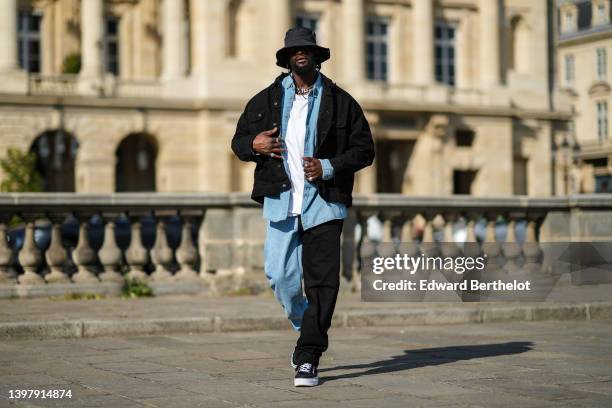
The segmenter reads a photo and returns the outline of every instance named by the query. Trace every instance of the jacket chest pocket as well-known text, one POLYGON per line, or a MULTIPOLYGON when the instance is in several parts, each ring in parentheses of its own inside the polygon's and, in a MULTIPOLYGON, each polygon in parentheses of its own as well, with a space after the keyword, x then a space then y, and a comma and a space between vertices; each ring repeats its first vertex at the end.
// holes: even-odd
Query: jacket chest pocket
POLYGON ((267 121, 265 120, 267 116, 266 112, 261 110, 257 110, 259 111, 254 111, 248 112, 249 126, 249 132, 257 134, 265 130, 266 123, 267 121))
POLYGON ((345 115, 338 117, 333 130, 335 131, 335 138, 336 150, 340 153, 342 152, 347 144, 347 137, 348 133, 347 124, 347 119, 345 115))

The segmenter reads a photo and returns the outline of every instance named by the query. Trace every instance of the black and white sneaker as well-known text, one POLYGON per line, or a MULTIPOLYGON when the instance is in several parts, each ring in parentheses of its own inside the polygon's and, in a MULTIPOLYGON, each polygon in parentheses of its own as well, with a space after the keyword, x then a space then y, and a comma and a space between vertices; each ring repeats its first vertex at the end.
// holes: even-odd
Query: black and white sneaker
POLYGON ((296 359, 295 358, 295 348, 293 352, 292 351, 291 359, 290 363, 291 365, 294 370, 297 369, 298 365, 298 363, 296 359))
POLYGON ((310 387, 318 385, 318 376, 317 367, 310 363, 302 363, 297 369, 295 374, 294 385, 297 387, 301 386, 310 387))

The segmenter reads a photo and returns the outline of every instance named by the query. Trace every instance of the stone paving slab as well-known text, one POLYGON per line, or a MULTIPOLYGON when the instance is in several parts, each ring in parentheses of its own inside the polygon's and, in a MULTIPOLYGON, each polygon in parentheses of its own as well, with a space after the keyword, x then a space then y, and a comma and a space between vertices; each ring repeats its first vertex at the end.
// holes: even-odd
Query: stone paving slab
POLYGON ((542 321, 538 322, 519 322, 392 327, 332 328, 330 332, 330 347, 321 360, 320 370, 321 386, 313 388, 294 388, 292 381, 293 372, 288 360, 297 335, 291 331, 265 331, 124 336, 72 339, 33 339, 0 341, 0 407, 205 407, 209 408, 266 407, 326 407, 349 408, 369 407, 612 407, 612 321, 542 321), (15 388, 52 389, 72 389, 73 398, 58 400, 9 400, 8 391, 15 388))
MULTIPOLYGON (((280 307, 269 292, 259 296, 239 296, 216 298, 199 295, 178 295, 137 299, 107 298, 95 300, 22 299, 0 300, 0 339, 21 338, 70 338, 108 336, 146 335, 176 333, 241 332, 259 330, 290 330, 289 322, 283 315, 280 307)), ((567 320, 612 320, 612 285, 598 285, 578 287, 559 287, 548 301, 536 303, 499 302, 468 303, 438 302, 417 303, 399 302, 362 302, 358 294, 341 294, 332 324, 336 327, 392 326, 504 322, 522 321, 567 320)))

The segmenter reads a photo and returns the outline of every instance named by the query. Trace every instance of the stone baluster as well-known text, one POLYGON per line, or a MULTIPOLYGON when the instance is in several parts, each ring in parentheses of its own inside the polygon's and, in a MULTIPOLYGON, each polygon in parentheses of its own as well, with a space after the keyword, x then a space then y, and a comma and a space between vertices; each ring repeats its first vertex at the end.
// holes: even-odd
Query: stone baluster
POLYGON ((494 267, 499 265, 498 258, 501 253, 501 248, 499 244, 496 240, 496 222, 497 214, 488 214, 488 218, 486 226, 485 240, 482 246, 482 250, 484 254, 488 260, 488 265, 494 267))
POLYGON ((100 274, 99 278, 103 282, 117 282, 122 283, 124 280, 123 275, 119 272, 119 268, 122 258, 122 252, 116 242, 115 230, 116 226, 116 221, 119 216, 119 213, 104 213, 99 215, 105 221, 104 234, 104 239, 103 244, 98 253, 99 258, 104 268, 104 272, 100 274))
POLYGON ((96 251, 91 247, 88 236, 89 222, 91 214, 77 213, 73 214, 79 219, 79 232, 78 243, 72 254, 74 263, 77 267, 77 273, 72 276, 73 283, 95 283, 100 282, 94 273, 94 265, 96 261, 96 251))
POLYGON ((520 271, 517 261, 518 258, 521 254, 521 248, 516 241, 516 221, 512 215, 509 215, 505 218, 509 219, 506 230, 506 236, 504 244, 502 246, 502 252, 505 258, 504 271, 511 273, 515 273, 520 271))
MULTIPOLYGON (((441 256, 453 258, 457 257, 461 255, 461 251, 457 244, 454 241, 454 226, 457 219, 457 214, 452 213, 448 213, 444 216, 445 222, 443 228, 443 241, 440 245, 440 250, 441 256)), ((442 272, 447 281, 452 282, 460 281, 462 278, 462 274, 459 274, 452 270, 442 269, 442 272)))
POLYGON ((438 245, 435 241, 434 236, 434 220, 436 214, 430 213, 423 213, 422 215, 425 221, 422 241, 420 247, 421 253, 429 257, 437 256, 439 254, 439 250, 438 245))
POLYGON ((454 241, 454 227, 457 220, 458 219, 457 214, 449 213, 444 216, 443 237, 443 241, 441 247, 441 252, 443 256, 447 257, 454 257, 460 255, 460 249, 454 241))
POLYGON ((543 252, 537 238, 537 220, 534 218, 528 218, 526 229, 526 234, 522 249, 525 259, 523 267, 525 273, 533 274, 542 271, 543 252))
POLYGON ((377 252, 379 256, 386 257, 390 257, 395 256, 396 250, 392 235, 392 228, 393 224, 392 219, 394 214, 390 212, 385 212, 381 214, 383 227, 382 232, 383 233, 381 242, 377 245, 377 252))
POLYGON ((157 216, 156 233, 156 237, 155 242, 150 252, 151 260, 155 266, 155 270, 151 276, 152 280, 157 281, 170 281, 174 278, 168 268, 173 259, 173 252, 168 243, 166 232, 166 224, 165 213, 159 211, 154 214, 157 216))
POLYGON ((22 214, 22 218, 25 220, 25 234, 23 246, 19 252, 18 259, 21 266, 23 267, 24 273, 18 276, 18 282, 23 285, 43 284, 44 280, 37 272, 38 267, 42 264, 42 253, 36 245, 34 237, 35 221, 35 214, 22 214))
POLYGON ((457 215, 449 212, 444 215, 443 234, 443 242, 448 243, 454 243, 454 227, 457 220, 457 215))
POLYGON ((179 246, 176 251, 176 257, 180 267, 179 271, 175 275, 175 280, 184 281, 198 280, 198 274, 194 268, 198 259, 198 252, 192 238, 191 230, 193 222, 197 222, 197 218, 202 216, 201 212, 181 211, 180 214, 183 222, 181 232, 181 240, 179 246))
POLYGON ((11 262, 12 256, 12 250, 8 244, 7 238, 7 224, 10 219, 10 215, 1 215, 0 218, 0 285, 8 284, 12 284, 16 283, 16 279, 14 275, 9 272, 9 267, 11 262))
MULTIPOLYGON (((199 274, 201 282, 209 286, 213 284, 214 274, 210 272, 213 268, 208 264, 211 260, 209 256, 210 251, 208 243, 209 243, 209 235, 211 232, 206 223, 206 210, 202 210, 202 220, 199 227, 198 236, 199 241, 197 246, 199 250, 200 264, 200 270, 199 274)), ((261 244, 261 251, 257 251, 257 254, 261 256, 259 266, 263 268, 264 261, 263 258, 263 241, 261 244)))
POLYGON ((483 255, 481 247, 476 238, 476 222, 482 214, 470 211, 463 214, 466 220, 466 233, 465 242, 463 245, 463 255, 471 257, 476 258, 483 255))
POLYGON ((403 217, 404 221, 401 230, 400 239, 402 243, 410 243, 414 242, 413 235, 413 222, 414 214, 404 214, 403 217))
POLYGON ((356 270, 358 266, 356 252, 357 243, 355 237, 355 233, 357 222, 357 217, 355 212, 353 209, 349 209, 347 218, 344 220, 343 231, 341 237, 342 258, 341 259, 341 275, 349 282, 354 279, 355 270, 356 270))
MULTIPOLYGON (((473 211, 469 211, 463 215, 466 217, 466 239, 463 248, 463 256, 475 259, 483 256, 483 251, 477 241, 476 234, 476 221, 481 217, 481 213, 473 211)), ((468 290, 464 291, 460 294, 462 301, 466 302, 473 301, 481 301, 486 294, 485 294, 478 290, 474 291, 468 288, 468 290)), ((475 268, 470 271, 463 274, 463 279, 483 281, 483 276, 486 272, 486 269, 479 269, 475 268)), ((485 258, 485 266, 487 261, 488 258, 485 258)))
POLYGON ((463 252, 465 256, 476 257, 481 256, 481 250, 480 246, 477 241, 476 234, 476 221, 482 215, 475 212, 468 212, 464 214, 466 221, 466 239, 463 248, 463 252))
POLYGON ((369 212, 361 211, 358 215, 358 221, 361 228, 361 235, 360 239, 359 252, 362 263, 360 264, 362 265, 364 260, 375 256, 376 252, 376 244, 369 239, 368 232, 368 223, 367 221, 369 217, 375 214, 374 212, 369 212))
POLYGON ((356 271, 356 275, 352 285, 352 291, 361 291, 361 276, 366 267, 372 264, 373 259, 376 254, 376 244, 370 240, 368 234, 367 219, 376 213, 372 211, 359 211, 357 214, 357 222, 360 227, 360 235, 356 250, 358 254, 358 267, 356 271))
POLYGON ((45 254, 47 263, 51 271, 45 276, 45 280, 49 283, 70 283, 69 277, 64 273, 63 269, 67 260, 67 250, 62 246, 61 225, 65 218, 65 214, 61 213, 49 213, 48 217, 52 224, 51 231, 51 240, 50 245, 45 254))
POLYGON ((382 217, 383 231, 382 242, 389 243, 389 242, 393 242, 392 231, 392 220, 389 213, 384 213, 382 217))
POLYGON ((479 215, 480 214, 471 213, 467 213, 466 215, 467 225, 466 224, 467 231, 466 238, 466 242, 475 243, 477 242, 475 229, 476 225, 476 220, 478 219, 479 215))
POLYGON ((418 243, 414 241, 413 236, 413 220, 416 214, 412 213, 404 213, 402 217, 404 221, 402 225, 400 237, 400 243, 398 247, 398 250, 402 256, 405 254, 410 257, 418 256, 419 247, 418 243))
POLYGON ((125 277, 134 280, 148 281, 149 277, 144 270, 145 265, 149 262, 148 251, 143 245, 141 233, 141 217, 146 214, 138 212, 130 212, 128 215, 131 225, 131 235, 130 244, 125 254, 127 262, 130 268, 125 277))

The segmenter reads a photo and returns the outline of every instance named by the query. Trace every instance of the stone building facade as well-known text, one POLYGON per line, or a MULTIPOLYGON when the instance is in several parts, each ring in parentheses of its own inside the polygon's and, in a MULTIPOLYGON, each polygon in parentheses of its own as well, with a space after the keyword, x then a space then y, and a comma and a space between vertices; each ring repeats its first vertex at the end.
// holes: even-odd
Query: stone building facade
POLYGON ((250 191, 253 165, 237 161, 229 146, 239 116, 248 98, 271 82, 282 70, 275 66, 275 51, 282 46, 285 31, 294 24, 315 28, 319 43, 331 48, 331 60, 323 64, 321 71, 350 92, 364 108, 376 139, 377 155, 375 165, 357 174, 356 192, 395 192, 411 195, 471 194, 477 196, 529 195, 544 196, 564 193, 555 171, 554 145, 568 134, 569 105, 556 89, 552 31, 556 8, 551 0, 145 0, 1 0, 0 9, 0 156, 11 146, 36 153, 47 191, 93 192, 136 191, 176 192, 181 191, 250 191))
MULTIPOLYGON (((560 25, 557 39, 559 75, 558 81, 563 92, 569 99, 575 112, 574 129, 574 137, 571 142, 564 145, 571 151, 565 153, 566 159, 559 161, 574 162, 568 174, 570 192, 597 193, 612 192, 612 138, 610 134, 610 117, 612 67, 608 63, 608 55, 612 55, 612 9, 610 0, 570 1, 557 1, 560 25)), ((568 173, 566 166, 563 170, 568 173)))

